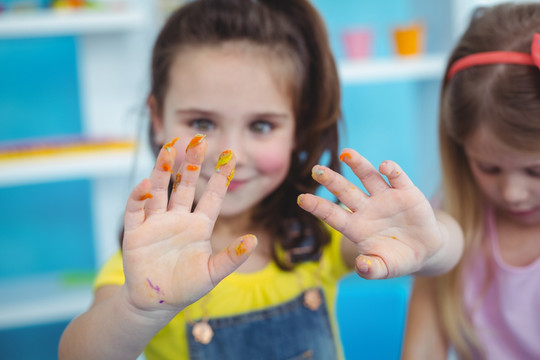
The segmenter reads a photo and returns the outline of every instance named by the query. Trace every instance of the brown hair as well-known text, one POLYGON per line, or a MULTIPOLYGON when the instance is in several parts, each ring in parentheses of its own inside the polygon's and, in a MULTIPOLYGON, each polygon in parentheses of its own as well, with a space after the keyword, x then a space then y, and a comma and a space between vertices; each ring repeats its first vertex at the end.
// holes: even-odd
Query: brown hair
MULTIPOLYGON (((269 49, 287 64, 295 66, 294 77, 291 82, 295 120, 295 142, 289 172, 284 182, 258 205, 252 220, 269 231, 274 239, 279 239, 281 247, 286 250, 295 248, 308 238, 313 242, 312 255, 318 254, 323 246, 329 242, 329 233, 318 219, 298 207, 295 200, 300 193, 317 191, 318 185, 311 177, 311 168, 320 161, 324 153, 329 157, 328 166, 339 172, 340 166, 338 155, 338 122, 341 118, 340 103, 340 86, 336 67, 323 21, 314 7, 306 0, 197 0, 184 5, 171 15, 158 36, 153 50, 152 65, 151 95, 155 98, 159 109, 161 110, 168 87, 170 67, 178 52, 187 47, 220 45, 225 42, 240 41, 269 49)), ((276 249, 273 249, 273 258, 281 268, 287 269, 291 266, 277 255, 276 249)), ((156 154, 161 144, 152 144, 156 154)), ((155 141, 152 128, 149 141, 155 141)))
POLYGON ((481 127, 486 128, 501 141, 512 148, 525 152, 539 152, 540 145, 540 70, 532 66, 501 64, 475 66, 459 71, 451 80, 447 79, 448 70, 455 61, 473 53, 492 51, 512 51, 530 53, 533 34, 540 31, 540 4, 502 4, 489 8, 481 8, 475 11, 468 28, 451 54, 442 86, 439 131, 444 193, 444 209, 454 216, 463 228, 465 239, 465 256, 455 269, 437 279, 437 302, 442 318, 442 326, 449 342, 456 350, 460 358, 469 359, 481 354, 482 350, 462 301, 462 279, 465 263, 473 256, 483 255, 484 220, 484 201, 471 172, 463 146, 465 140, 481 127))

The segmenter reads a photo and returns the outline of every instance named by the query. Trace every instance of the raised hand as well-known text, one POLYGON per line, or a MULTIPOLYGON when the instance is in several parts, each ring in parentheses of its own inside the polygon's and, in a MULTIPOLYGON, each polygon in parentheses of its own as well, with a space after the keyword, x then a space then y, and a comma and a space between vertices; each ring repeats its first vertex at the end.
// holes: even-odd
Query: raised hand
POLYGON ((213 254, 210 242, 210 237, 229 183, 234 173, 235 155, 229 151, 223 152, 201 198, 192 212, 195 194, 195 189, 207 146, 204 136, 198 134, 188 146, 185 157, 173 179, 171 176, 177 152, 174 146, 174 141, 165 145, 161 150, 149 180, 145 179, 135 187, 127 203, 124 222, 123 259, 125 278, 125 293, 132 305, 141 310, 179 310, 197 300, 208 292, 245 261, 256 245, 257 239, 252 235, 246 235, 233 241, 228 248, 217 254, 213 254), (170 181, 174 181, 172 193, 168 196, 168 188, 170 181))
POLYGON ((330 201, 311 194, 301 194, 298 199, 299 206, 321 219, 340 232, 355 244, 359 254, 356 260, 356 271, 362 277, 372 279, 392 278, 416 272, 422 268, 444 244, 441 228, 427 199, 395 162, 386 161, 381 164, 378 172, 371 163, 352 149, 344 149, 340 157, 361 181, 368 193, 358 188, 339 174, 326 167, 318 165, 313 168, 313 178, 335 195, 347 209, 330 201), (383 179, 382 175, 387 177, 389 184, 383 179))

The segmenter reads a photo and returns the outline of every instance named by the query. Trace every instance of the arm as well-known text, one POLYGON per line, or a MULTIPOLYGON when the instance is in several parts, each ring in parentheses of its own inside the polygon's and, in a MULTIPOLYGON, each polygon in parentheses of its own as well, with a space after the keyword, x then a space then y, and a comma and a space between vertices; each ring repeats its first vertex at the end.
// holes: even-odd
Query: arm
POLYGON ((337 196, 347 209, 312 194, 302 194, 298 200, 299 206, 318 217, 347 237, 351 242, 345 241, 342 248, 345 262, 353 265, 360 276, 370 279, 390 278, 411 274, 436 275, 450 270, 458 261, 461 255, 463 246, 463 237, 460 227, 452 217, 444 213, 435 213, 426 198, 401 169, 394 162, 386 161, 381 164, 378 172, 368 161, 353 150, 345 149, 341 157, 364 185, 369 194, 356 187, 342 176, 323 166, 316 165, 313 170, 313 178, 337 196), (389 184, 383 179, 382 175, 387 177, 389 184))
POLYGON ((126 282, 122 287, 110 286, 98 289, 94 303, 89 310, 72 321, 63 333, 59 348, 59 359, 135 359, 154 335, 185 307, 202 297, 245 261, 256 245, 256 238, 252 235, 246 235, 234 241, 220 253, 212 254, 210 238, 228 183, 228 179, 235 165, 234 154, 220 162, 220 171, 213 174, 195 210, 191 212, 196 184, 206 148, 206 142, 202 139, 199 144, 189 148, 178 172, 180 176, 169 199, 168 188, 176 152, 172 144, 168 144, 161 150, 149 181, 145 179, 135 188, 128 199, 124 219, 123 263, 126 282))
POLYGON ((416 277, 412 294, 410 299, 408 316, 402 355, 402 359, 407 360, 435 360, 439 359, 443 360, 447 358, 447 351, 444 338, 437 320, 438 318, 434 298, 434 290, 433 286, 435 279, 431 278, 416 277))

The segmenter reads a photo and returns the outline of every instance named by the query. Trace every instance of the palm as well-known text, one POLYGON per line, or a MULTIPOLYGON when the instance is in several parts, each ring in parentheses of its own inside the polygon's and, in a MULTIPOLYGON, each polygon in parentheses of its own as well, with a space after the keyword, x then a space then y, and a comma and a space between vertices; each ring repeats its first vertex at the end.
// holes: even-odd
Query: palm
POLYGON ((381 165, 381 172, 389 178, 390 186, 368 161, 352 150, 347 150, 345 160, 369 192, 369 195, 349 182, 345 178, 329 169, 318 166, 314 168, 314 178, 339 198, 349 211, 327 200, 311 195, 302 195, 300 206, 326 222, 354 242, 359 254, 368 258, 367 265, 376 260, 384 270, 371 275, 376 278, 395 277, 417 271, 426 260, 443 245, 437 222, 430 204, 422 193, 394 163, 386 162, 381 165))
POLYGON ((131 195, 126 208, 123 253, 124 270, 128 296, 135 307, 146 310, 156 309, 180 309, 197 300, 212 289, 221 279, 236 269, 245 259, 255 245, 255 239, 251 237, 239 239, 230 246, 245 246, 245 253, 238 255, 229 248, 218 254, 213 254, 210 239, 228 183, 227 177, 234 168, 234 157, 212 176, 196 208, 192 211, 196 183, 200 172, 191 170, 184 171, 188 165, 199 170, 206 145, 204 141, 199 145, 188 150, 186 157, 179 170, 182 174, 169 198, 167 190, 170 179, 170 173, 176 153, 174 149, 160 152, 156 165, 149 180, 145 180, 138 185, 131 195))
POLYGON ((377 256, 384 261, 388 269, 388 277, 392 277, 418 270, 419 264, 417 260, 432 254, 440 245, 434 241, 438 235, 438 226, 430 205, 423 195, 415 186, 407 189, 389 189, 383 193, 371 195, 369 204, 360 211, 350 214, 351 219, 349 224, 355 224, 343 230, 344 235, 355 243, 359 253, 377 256))

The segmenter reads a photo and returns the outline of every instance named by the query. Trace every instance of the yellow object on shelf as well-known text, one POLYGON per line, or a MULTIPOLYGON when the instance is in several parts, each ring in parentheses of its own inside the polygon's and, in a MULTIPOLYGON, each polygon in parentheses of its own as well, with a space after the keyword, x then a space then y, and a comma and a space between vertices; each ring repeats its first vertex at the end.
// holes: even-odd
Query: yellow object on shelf
POLYGON ((0 144, 0 161, 15 161, 32 158, 53 156, 72 155, 87 153, 135 150, 135 142, 131 140, 119 139, 71 138, 60 138, 50 139, 46 139, 38 139, 30 141, 24 141, 12 142, 5 144, 0 144))
POLYGON ((410 25, 399 27, 394 28, 393 33, 394 40, 396 52, 399 55, 404 56, 417 55, 423 52, 424 40, 424 32, 425 32, 423 24, 419 23, 415 23, 410 25))

